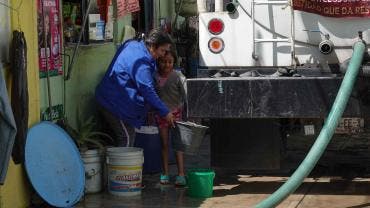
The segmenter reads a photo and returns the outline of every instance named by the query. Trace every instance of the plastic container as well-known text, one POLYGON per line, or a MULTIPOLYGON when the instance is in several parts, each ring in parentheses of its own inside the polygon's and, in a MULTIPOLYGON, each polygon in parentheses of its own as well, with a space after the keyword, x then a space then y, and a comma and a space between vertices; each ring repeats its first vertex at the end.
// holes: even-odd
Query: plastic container
POLYGON ((160 172, 162 168, 161 147, 161 142, 158 130, 159 129, 155 126, 143 126, 139 129, 135 129, 136 134, 135 138, 134 147, 138 147, 143 149, 144 153, 143 173, 156 173, 160 172))
POLYGON ((144 160, 143 153, 143 149, 139 148, 131 147, 113 147, 107 149, 108 188, 110 194, 118 196, 133 196, 141 194, 142 184, 142 167, 144 160))
POLYGON ((85 178, 85 172, 83 162, 81 158, 80 153, 71 137, 61 128, 52 122, 43 121, 43 122, 37 124, 28 130, 25 148, 25 160, 24 165, 29 179, 33 187, 40 197, 53 207, 74 207, 74 204, 78 203, 84 194, 85 178))
POLYGON ((192 169, 187 172, 187 187, 188 185, 187 195, 191 197, 201 198, 205 198, 212 197, 213 191, 213 183, 215 175, 214 171, 210 169, 192 169))
POLYGON ((97 149, 93 149, 95 150, 90 150, 83 152, 81 152, 81 156, 84 163, 85 173, 85 192, 88 193, 97 193, 101 191, 102 189, 102 175, 103 169, 102 165, 103 159, 103 153, 97 149))
POLYGON ((208 127, 197 124, 190 122, 188 122, 176 121, 176 128, 178 136, 180 136, 182 142, 185 147, 185 151, 184 152, 185 154, 194 155, 198 153, 199 152, 199 148, 201 144, 205 134, 208 127))
POLYGON ((103 21, 99 21, 97 22, 96 23, 96 40, 104 40, 105 30, 105 22, 103 21))

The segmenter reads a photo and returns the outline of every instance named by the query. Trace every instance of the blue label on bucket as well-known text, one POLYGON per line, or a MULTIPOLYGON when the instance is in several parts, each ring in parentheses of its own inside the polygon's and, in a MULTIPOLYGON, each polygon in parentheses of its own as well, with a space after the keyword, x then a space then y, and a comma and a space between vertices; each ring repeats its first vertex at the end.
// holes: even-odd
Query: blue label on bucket
POLYGON ((113 181, 110 181, 109 189, 112 191, 119 192, 131 192, 140 191, 141 189, 141 183, 133 184, 117 183, 113 181))
POLYGON ((141 187, 142 175, 142 167, 140 166, 115 166, 109 165, 108 167, 109 181, 110 185, 108 189, 114 192, 125 192, 129 189, 133 189, 129 191, 131 192, 135 191, 133 190, 141 187))

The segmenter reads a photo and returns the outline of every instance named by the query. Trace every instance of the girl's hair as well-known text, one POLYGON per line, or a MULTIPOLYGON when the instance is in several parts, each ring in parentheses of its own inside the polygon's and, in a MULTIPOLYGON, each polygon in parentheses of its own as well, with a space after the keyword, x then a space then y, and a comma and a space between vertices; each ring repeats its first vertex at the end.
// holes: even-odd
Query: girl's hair
POLYGON ((166 51, 165 56, 169 54, 174 58, 174 65, 176 65, 177 61, 177 57, 178 59, 177 54, 177 53, 175 48, 173 44, 172 44, 169 51, 166 51))
POLYGON ((164 31, 159 28, 154 28, 156 29, 152 29, 147 37, 146 36, 145 43, 150 46, 151 45, 157 48, 162 45, 169 44, 173 45, 173 42, 169 35, 164 31))

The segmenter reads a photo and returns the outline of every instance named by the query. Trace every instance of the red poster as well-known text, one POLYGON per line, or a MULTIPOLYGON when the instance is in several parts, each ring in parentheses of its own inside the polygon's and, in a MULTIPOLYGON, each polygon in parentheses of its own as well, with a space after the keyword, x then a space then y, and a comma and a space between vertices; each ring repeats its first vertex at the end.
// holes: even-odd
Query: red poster
POLYGON ((61 40, 62 36, 61 31, 60 10, 59 5, 59 0, 37 0, 38 16, 38 38, 39 58, 39 62, 40 76, 43 77, 47 69, 54 75, 57 74, 62 74, 62 59, 61 52, 62 54, 61 40))
POLYGON ((317 14, 329 17, 370 17, 370 0, 293 0, 293 9, 317 14))
POLYGON ((129 13, 135 12, 140 10, 139 0, 117 0, 118 17, 120 17, 124 16, 129 13))

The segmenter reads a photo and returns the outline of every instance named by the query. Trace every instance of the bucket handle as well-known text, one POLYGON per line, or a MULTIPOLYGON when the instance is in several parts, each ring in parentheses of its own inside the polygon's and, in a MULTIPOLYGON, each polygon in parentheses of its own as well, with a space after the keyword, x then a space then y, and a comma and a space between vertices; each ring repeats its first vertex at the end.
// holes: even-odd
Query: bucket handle
POLYGON ((95 169, 91 169, 92 171, 91 172, 93 173, 88 172, 90 171, 85 171, 85 176, 87 179, 91 179, 93 176, 97 175, 102 172, 102 169, 101 169, 97 171, 95 169))

